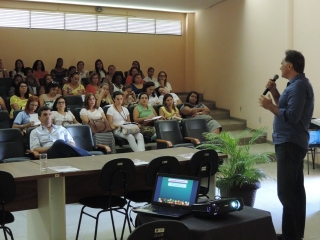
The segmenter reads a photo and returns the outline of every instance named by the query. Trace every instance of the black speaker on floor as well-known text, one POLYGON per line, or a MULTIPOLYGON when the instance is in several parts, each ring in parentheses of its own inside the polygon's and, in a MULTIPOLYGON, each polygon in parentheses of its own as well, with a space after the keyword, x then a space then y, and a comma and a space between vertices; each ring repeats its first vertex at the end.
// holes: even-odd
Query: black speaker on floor
POLYGON ((197 217, 210 217, 229 213, 230 212, 238 211, 242 210, 244 205, 243 203, 243 199, 241 198, 221 198, 223 199, 215 200, 211 200, 207 202, 201 203, 199 203, 192 205, 192 214, 197 217))

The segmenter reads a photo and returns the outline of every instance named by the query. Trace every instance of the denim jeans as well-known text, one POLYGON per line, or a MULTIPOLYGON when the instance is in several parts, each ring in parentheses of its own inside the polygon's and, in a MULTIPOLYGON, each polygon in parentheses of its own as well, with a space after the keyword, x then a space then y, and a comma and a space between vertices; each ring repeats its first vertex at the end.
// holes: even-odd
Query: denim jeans
POLYGON ((306 197, 304 185, 303 164, 303 160, 307 152, 307 149, 302 148, 293 143, 287 142, 280 144, 276 144, 275 149, 277 160, 277 179, 278 197, 283 206, 282 227, 283 240, 294 240, 303 238, 304 234, 306 213, 306 197))

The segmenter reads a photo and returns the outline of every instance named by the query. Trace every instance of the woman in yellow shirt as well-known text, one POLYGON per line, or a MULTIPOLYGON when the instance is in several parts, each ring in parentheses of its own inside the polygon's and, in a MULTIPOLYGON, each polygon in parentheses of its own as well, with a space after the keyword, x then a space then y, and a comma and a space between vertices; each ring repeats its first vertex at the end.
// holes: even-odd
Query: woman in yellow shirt
POLYGON ((165 94, 163 98, 163 105, 160 109, 159 111, 159 115, 162 116, 163 119, 167 120, 171 120, 175 119, 177 120, 181 120, 181 117, 178 108, 175 106, 172 95, 170 94, 165 94))
POLYGON ((65 96, 72 95, 81 95, 85 94, 85 89, 83 85, 79 82, 80 77, 78 72, 75 72, 71 74, 68 80, 68 83, 64 84, 63 89, 62 88, 64 97, 65 96))
POLYGON ((26 82, 19 82, 16 86, 15 91, 15 95, 13 95, 10 99, 10 104, 12 109, 11 109, 10 113, 10 117, 13 117, 13 112, 16 110, 22 110, 24 109, 29 97, 32 96, 29 92, 29 90, 28 86, 26 82))

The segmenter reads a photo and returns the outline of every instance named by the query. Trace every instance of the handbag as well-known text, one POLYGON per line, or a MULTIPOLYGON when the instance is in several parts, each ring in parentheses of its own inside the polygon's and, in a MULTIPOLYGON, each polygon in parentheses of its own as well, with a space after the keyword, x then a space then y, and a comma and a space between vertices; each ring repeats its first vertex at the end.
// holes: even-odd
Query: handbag
POLYGON ((88 123, 89 127, 90 126, 92 133, 92 134, 97 133, 110 132, 112 131, 111 127, 109 123, 106 119, 102 118, 98 118, 100 119, 90 119, 88 123))
POLYGON ((138 125, 133 123, 131 124, 126 124, 121 126, 120 128, 120 132, 125 135, 133 134, 141 132, 140 131, 140 129, 138 125))
POLYGON ((155 127, 153 126, 147 126, 143 125, 141 128, 141 134, 143 134, 145 136, 150 136, 150 137, 154 135, 156 132, 155 127))

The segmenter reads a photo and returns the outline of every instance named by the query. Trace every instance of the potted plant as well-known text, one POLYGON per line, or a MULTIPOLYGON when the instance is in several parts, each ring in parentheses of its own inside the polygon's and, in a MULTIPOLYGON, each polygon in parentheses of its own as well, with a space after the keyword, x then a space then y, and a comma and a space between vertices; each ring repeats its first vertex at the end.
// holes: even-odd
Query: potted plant
POLYGON ((257 163, 266 163, 271 161, 271 153, 251 153, 250 150, 251 146, 257 142, 264 134, 265 127, 261 129, 252 131, 248 129, 243 131, 240 135, 234 136, 229 132, 222 131, 220 134, 204 133, 204 136, 207 141, 206 143, 200 145, 198 148, 213 149, 219 152, 227 154, 228 158, 219 167, 216 183, 217 186, 220 190, 221 197, 242 197, 245 205, 250 206, 254 205, 256 190, 260 188, 260 180, 268 177, 267 174, 256 166, 257 163), (252 135, 247 145, 241 145, 241 138, 251 133, 252 135))

